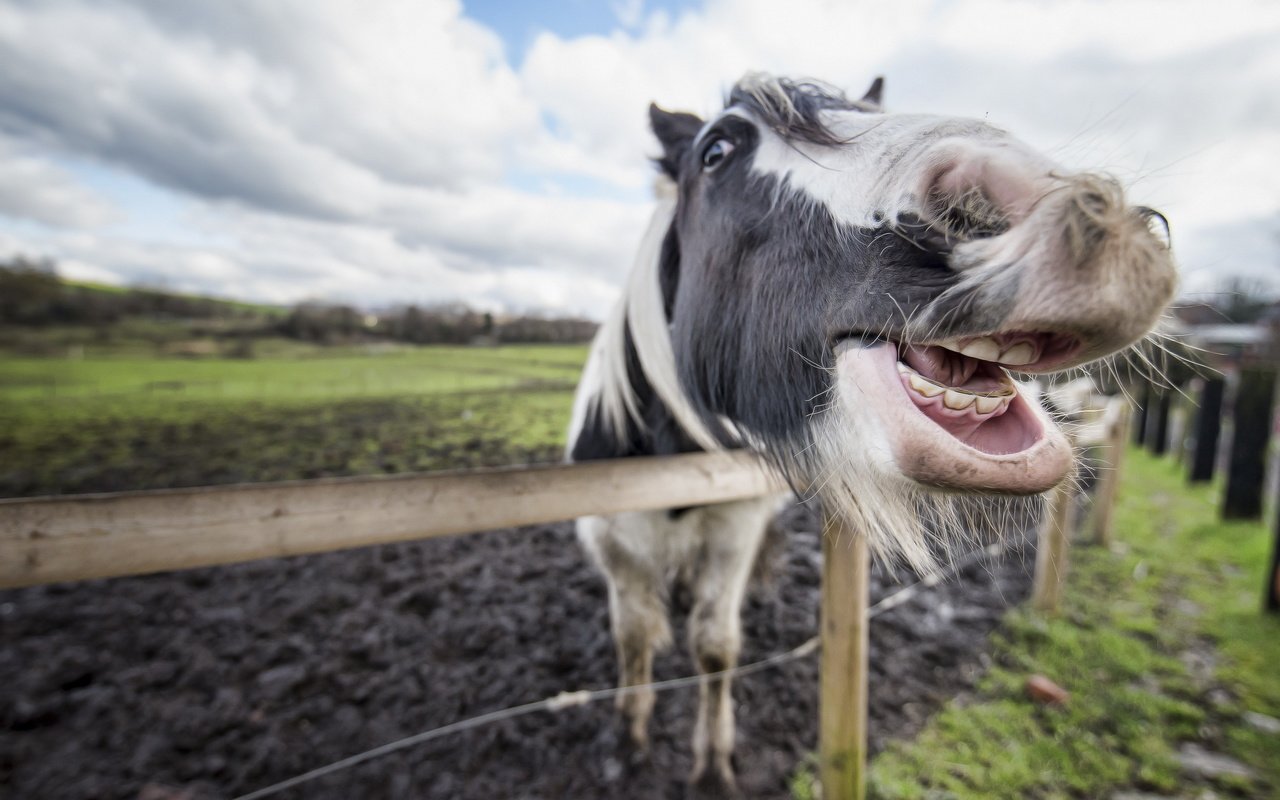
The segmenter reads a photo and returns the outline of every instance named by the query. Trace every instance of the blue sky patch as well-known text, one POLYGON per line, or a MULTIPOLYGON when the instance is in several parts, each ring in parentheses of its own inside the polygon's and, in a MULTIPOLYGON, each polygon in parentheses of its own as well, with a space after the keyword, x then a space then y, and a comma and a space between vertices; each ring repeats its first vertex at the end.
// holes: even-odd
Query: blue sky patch
POLYGON ((517 0, 463 0, 464 14, 491 29, 501 37, 506 47, 509 62, 515 67, 519 66, 539 32, 549 32, 565 39, 588 35, 606 35, 616 30, 636 30, 653 11, 664 11, 670 19, 675 19, 681 11, 699 9, 703 4, 698 0, 641 0, 637 2, 622 0, 559 0, 555 2, 521 2, 517 0))

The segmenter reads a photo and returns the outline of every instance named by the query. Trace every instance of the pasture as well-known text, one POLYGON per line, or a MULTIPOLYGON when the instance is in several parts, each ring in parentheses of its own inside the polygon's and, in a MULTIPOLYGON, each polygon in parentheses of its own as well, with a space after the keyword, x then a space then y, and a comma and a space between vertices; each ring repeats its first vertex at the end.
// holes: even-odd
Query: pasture
MULTIPOLYGON (((615 679, 603 583, 584 561, 566 523, 323 555, 0 593, 1 679, 10 689, 0 709, 0 784, 28 796, 136 798, 146 792, 186 792, 190 798, 225 798, 409 733, 571 688, 607 686, 615 679)), ((1215 522, 1216 488, 1184 489, 1176 467, 1134 451, 1122 489, 1113 550, 1077 549, 1062 616, 1048 620, 1019 607, 1031 585, 1031 546, 972 563, 955 578, 876 619, 871 630, 871 797, 1112 797, 1125 791, 1171 796, 1275 796, 1277 737, 1247 724, 1247 711, 1280 716, 1276 622, 1254 614, 1267 534, 1261 525, 1215 522), (1251 770, 1249 777, 1189 773, 1180 760, 1189 745, 1228 755, 1251 770), (1023 695, 1026 674, 1049 674, 1073 694, 1066 708, 1041 708, 1023 695)), ((427 470, 559 459, 583 347, 538 346, 494 348, 285 348, 259 359, 188 359, 106 351, 80 359, 0 360, 0 494, 12 496, 427 470)), ((516 785, 536 796, 684 797, 692 695, 680 691, 659 698, 651 757, 631 758, 609 704, 516 720, 454 737, 316 783, 304 796, 504 796, 516 785)), ((818 662, 809 658, 740 680, 741 786, 753 797, 814 797, 818 662)), ((787 511, 769 551, 772 579, 755 587, 744 611, 746 662, 794 647, 817 629, 820 531, 814 508, 787 511)), ((658 658, 656 678, 686 675, 694 667, 679 647, 658 658)), ((912 575, 876 566, 872 600, 894 593, 912 575)))
MULTIPOLYGON (((603 583, 583 560, 566 523, 326 554, 112 580, 0 592, 0 679, 10 688, 0 709, 0 783, 24 796, 225 798, 420 730, 573 688, 608 686, 614 678, 603 583)), ((1175 467, 1133 450, 1119 505, 1115 547, 1077 549, 1062 616, 1049 620, 1015 606, 1027 598, 1033 553, 1018 535, 1005 556, 972 562, 957 576, 876 618, 871 627, 872 798, 1117 797, 1127 790, 1159 797, 1274 797, 1276 736, 1250 726, 1246 713, 1280 714, 1276 619, 1260 619, 1255 612, 1267 535, 1261 524, 1216 524, 1213 488, 1185 490, 1175 467), (1177 756, 1190 745, 1232 756, 1252 770, 1252 776, 1200 776, 1182 769, 1177 756), (1073 694, 1066 708, 1044 707, 1025 697, 1021 682, 1034 671, 1050 675, 1073 694)), ((504 797, 516 786, 528 797, 701 797, 685 787, 690 690, 660 697, 650 758, 630 756, 611 704, 603 703, 484 726, 325 779, 289 796, 504 797)), ((810 755, 816 745, 818 662, 810 657, 739 680, 740 779, 747 797, 814 798, 810 755)), ((817 628, 820 535, 813 509, 797 507, 784 514, 769 556, 772 578, 755 586, 744 610, 745 662, 787 650, 817 628)), ((894 594, 912 575, 876 566, 870 588, 873 601, 894 594)), ((689 674, 689 657, 677 647, 657 659, 656 678, 689 674)))
POLYGON ((585 356, 585 346, 275 348, 282 354, 252 359, 147 357, 127 349, 74 358, 0 358, 0 497, 442 469, 558 459, 568 421, 572 388, 585 356))
POLYGON ((202 358, 169 358, 105 355, 88 359, 7 358, 0 362, 0 397, 6 403, 88 400, 124 401, 126 405, 154 403, 176 405, 166 401, 255 400, 337 400, 398 395, 428 395, 502 389, 514 391, 551 383, 558 388, 572 387, 585 357, 585 346, 535 346, 475 347, 370 345, 304 351, 304 355, 248 359, 202 358))

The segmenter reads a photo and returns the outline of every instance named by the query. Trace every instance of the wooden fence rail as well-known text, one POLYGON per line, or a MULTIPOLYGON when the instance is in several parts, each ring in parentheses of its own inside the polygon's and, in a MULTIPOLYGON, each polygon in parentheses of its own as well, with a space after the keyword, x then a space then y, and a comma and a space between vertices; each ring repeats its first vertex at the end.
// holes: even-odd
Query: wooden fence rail
POLYGON ((743 499, 782 489, 784 484, 754 456, 741 453, 705 453, 518 468, 335 479, 45 498, 0 500, 0 588, 225 564, 269 557, 288 556, 564 520, 585 515, 686 506, 743 499))

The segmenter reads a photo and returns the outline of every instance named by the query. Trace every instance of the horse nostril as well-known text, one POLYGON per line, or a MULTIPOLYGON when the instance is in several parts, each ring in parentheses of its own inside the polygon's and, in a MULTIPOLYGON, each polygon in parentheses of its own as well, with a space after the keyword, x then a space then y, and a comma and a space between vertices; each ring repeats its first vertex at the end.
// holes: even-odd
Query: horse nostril
POLYGON ((1010 212, 1030 190, 1017 169, 996 159, 983 156, 968 155, 949 159, 936 167, 926 184, 924 213, 947 232, 948 238, 961 242, 994 237, 1007 232, 1014 222, 1010 212))
POLYGON ((926 205, 930 216, 954 239, 960 242, 995 237, 1006 232, 1010 226, 1009 219, 992 200, 982 186, 974 185, 959 193, 947 192, 934 192, 929 195, 926 205))
POLYGON ((933 216, 927 217, 911 212, 901 212, 895 217, 892 227, 893 233, 924 251, 935 254, 946 255, 950 253, 955 245, 959 243, 946 226, 941 224, 933 216))

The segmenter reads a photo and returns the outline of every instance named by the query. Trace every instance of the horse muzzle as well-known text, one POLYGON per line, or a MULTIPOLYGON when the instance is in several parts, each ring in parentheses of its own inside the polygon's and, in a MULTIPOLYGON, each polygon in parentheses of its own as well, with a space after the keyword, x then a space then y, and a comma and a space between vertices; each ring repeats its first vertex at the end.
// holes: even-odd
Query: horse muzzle
POLYGON ((1018 333, 1056 339, 1055 357, 1027 364, 1026 372, 1056 371, 1091 361, 1127 347, 1151 329, 1176 292, 1177 276, 1164 216, 1148 208, 1128 205, 1117 180, 1089 173, 1065 176, 1046 168, 1040 160, 1021 162, 1016 153, 997 150, 992 154, 974 153, 942 159, 925 180, 920 194, 926 199, 920 212, 899 215, 895 233, 918 246, 946 256, 948 266, 959 275, 957 286, 924 311, 907 338, 935 337, 961 301, 970 310, 965 319, 1001 320, 997 326, 981 330, 953 330, 952 336, 973 339, 1018 333))

